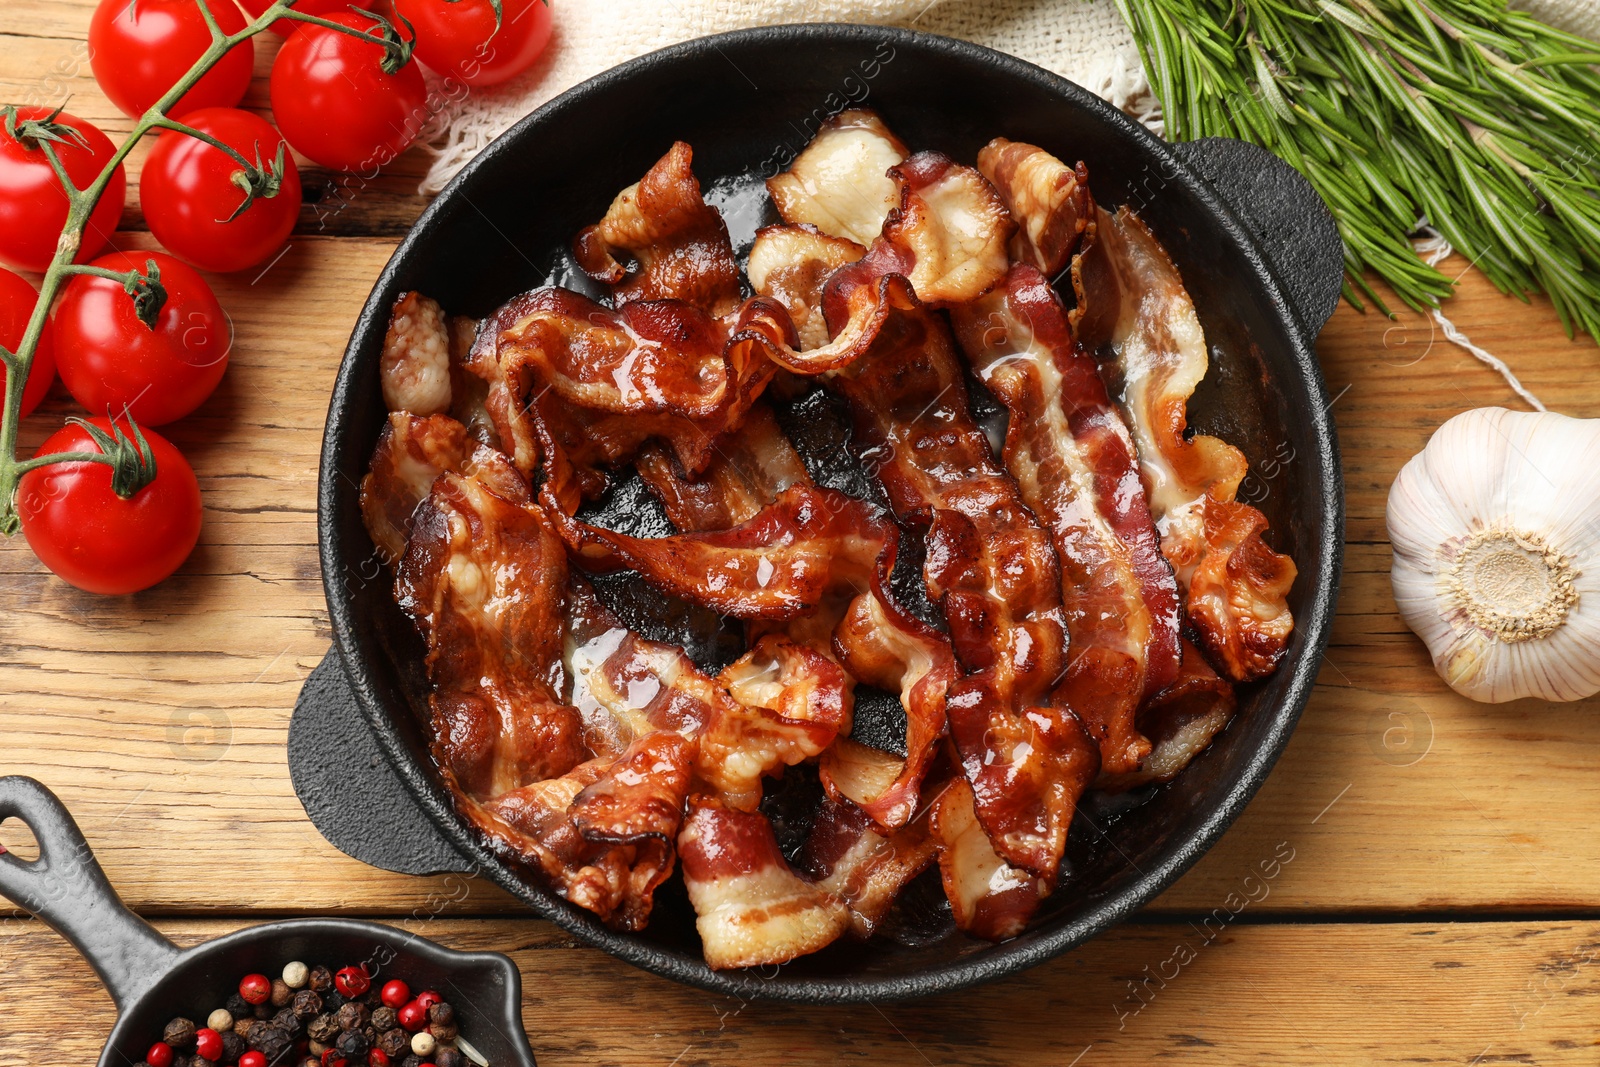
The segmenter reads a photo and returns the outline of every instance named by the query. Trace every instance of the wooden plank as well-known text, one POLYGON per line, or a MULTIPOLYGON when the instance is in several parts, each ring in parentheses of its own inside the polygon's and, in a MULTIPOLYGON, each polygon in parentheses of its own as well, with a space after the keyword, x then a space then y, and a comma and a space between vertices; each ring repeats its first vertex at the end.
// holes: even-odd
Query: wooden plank
MULTIPOLYGON (((1268 1063, 1287 1065, 1457 1063, 1590 1064, 1594 1056, 1593 996, 1600 993, 1600 924, 1590 922, 1355 925, 1249 925, 1248 911, 1209 941, 1189 924, 1128 926, 1022 975, 972 991, 922 1001, 849 1006, 807 1006, 741 1001, 705 993, 645 974, 594 950, 573 946, 549 925, 536 921, 439 919, 411 925, 448 946, 508 952, 523 972, 525 1026, 541 1067, 614 1063, 617 1067, 861 1063, 907 1065, 1143 1067, 1173 1056, 1188 1065, 1268 1063)), ((114 1016, 90 969, 62 941, 33 921, 15 921, 0 944, 9 990, 0 1063, 93 1063, 114 1016)), ((161 923, 163 929, 186 945, 234 929, 236 923, 161 923)))

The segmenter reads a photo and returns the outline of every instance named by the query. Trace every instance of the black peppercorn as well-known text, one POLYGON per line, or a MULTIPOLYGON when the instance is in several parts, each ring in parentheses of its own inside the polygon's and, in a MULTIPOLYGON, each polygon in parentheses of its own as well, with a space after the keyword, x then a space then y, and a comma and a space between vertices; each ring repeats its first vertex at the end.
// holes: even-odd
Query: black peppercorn
POLYGON ((292 1008, 285 1007, 274 1015, 270 1021, 273 1026, 277 1027, 292 1036, 298 1036, 302 1027, 302 1021, 295 1013, 292 1008))
POLYGON ((457 1048, 451 1047, 436 1049, 433 1061, 436 1067, 465 1067, 465 1057, 457 1048))
POLYGON ((323 1011, 331 1013, 335 1012, 346 1003, 346 998, 335 990, 329 990, 328 992, 319 994, 323 997, 323 1011))
POLYGON ((372 987, 358 999, 370 1010, 377 1008, 382 1004, 380 988, 372 987))
POLYGON ((178 1052, 173 1055, 172 1067, 191 1067, 192 1055, 182 1052, 178 1052))
POLYGON ((322 1009, 322 998, 316 993, 310 990, 301 990, 295 994, 291 1005, 295 1014, 303 1020, 313 1017, 321 1013, 322 1009))
POLYGON ((369 1043, 365 1035, 358 1030, 347 1030, 340 1034, 336 1042, 335 1046, 341 1054, 349 1058, 361 1060, 365 1059, 369 1050, 369 1043))
POLYGON ((425 1061, 418 1055, 413 1053, 406 1055, 400 1064, 400 1067, 421 1067, 425 1061))
POLYGON ((452 1006, 446 1002, 440 1002, 432 1005, 428 1010, 428 1019, 430 1024, 439 1025, 449 1025, 454 1023, 454 1012, 452 1006))
POLYGON ((280 978, 272 979, 269 1001, 274 1008, 281 1008, 287 1006, 293 997, 293 990, 280 978))
POLYGON ((323 1014, 314 1018, 307 1026, 307 1034, 312 1040, 325 1044, 329 1044, 333 1042, 340 1031, 337 1019, 331 1014, 323 1014))
POLYGON ((392 1060, 400 1056, 409 1048, 410 1040, 410 1034, 402 1028, 394 1027, 382 1032, 375 1045, 392 1060))
POLYGON ((309 974, 308 983, 310 989, 320 994, 325 995, 334 989, 333 974, 326 966, 318 965, 312 968, 309 974))
POLYGON ((398 1024, 397 1014, 395 1009, 385 1006, 380 1006, 372 1011, 370 1020, 373 1027, 382 1033, 395 1028, 398 1024))
POLYGON ((242 1054, 248 1049, 243 1037, 232 1029, 221 1035, 223 1051, 222 1062, 229 1064, 236 1063, 242 1054))
POLYGON ((369 1016, 367 1009, 358 1002, 348 1002, 337 1011, 337 1020, 341 1029, 348 1031, 361 1029, 367 1024, 369 1016))
POLYGON ((252 1014, 255 1019, 264 1021, 270 1019, 274 1012, 274 1010, 268 1002, 252 1006, 252 1014))
POLYGON ((194 1022, 188 1019, 180 1017, 172 1020, 167 1024, 163 1032, 163 1040, 175 1048, 189 1048, 194 1046, 197 1028, 194 1022))
POLYGON ((253 1006, 239 994, 235 993, 229 996, 224 1006, 236 1020, 249 1017, 253 1006))
POLYGON ((458 1035, 458 1028, 452 1023, 443 1024, 437 1023, 430 1023, 427 1032, 441 1044, 453 1043, 458 1035))
POLYGON ((246 1041, 251 1049, 262 1053, 270 1063, 293 1045, 293 1038, 279 1028, 268 1023, 259 1021, 252 1026, 246 1041))
POLYGON ((201 1056, 196 1055, 190 1062, 190 1067, 216 1067, 215 1063, 201 1056))

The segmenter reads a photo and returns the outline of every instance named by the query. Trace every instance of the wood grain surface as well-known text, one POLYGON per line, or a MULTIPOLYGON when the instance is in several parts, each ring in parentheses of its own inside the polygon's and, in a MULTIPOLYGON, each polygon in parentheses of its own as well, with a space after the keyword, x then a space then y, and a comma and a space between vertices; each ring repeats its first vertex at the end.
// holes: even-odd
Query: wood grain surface
MULTIPOLYGON (((642 974, 517 913, 508 896, 484 882, 428 930, 446 943, 510 949, 525 972, 529 1029, 542 1064, 792 1062, 1147 1064, 1169 1054, 1199 1063, 1594 1062, 1592 1011, 1600 897, 1600 703, 1476 705, 1450 694, 1393 608, 1383 512, 1391 478, 1446 417, 1478 405, 1523 406, 1498 378, 1415 313, 1391 320, 1341 307, 1318 344, 1345 460, 1349 521, 1338 620, 1313 699, 1281 763, 1244 815, 1204 860, 1131 925, 1025 976, 947 1001, 826 1010, 726 1002, 642 974), (1283 841, 1295 851, 1270 890, 1135 1015, 1128 983, 1157 965, 1283 841)), ((426 160, 412 151, 377 181, 358 189, 307 167, 307 202, 287 253, 266 269, 212 279, 236 329, 230 369, 219 391, 198 413, 164 430, 196 466, 207 508, 200 547, 175 578, 134 598, 106 599, 77 592, 44 572, 20 537, 0 549, 0 774, 29 773, 56 790, 78 818, 110 877, 131 904, 181 937, 209 936, 254 915, 411 915, 441 882, 381 873, 342 856, 319 836, 294 797, 284 760, 285 735, 298 687, 330 643, 314 541, 317 458, 329 391, 345 340, 372 281, 423 202, 415 190, 426 160)), ((0 1066, 90 1062, 110 1019, 110 1003, 67 945, 31 919, 12 918, 0 933, 0 1066), (75 1018, 64 1034, 59 1015, 70 999, 75 1018)), ((1447 310, 1461 330, 1504 359, 1553 410, 1600 418, 1600 352, 1590 340, 1568 341, 1547 304, 1502 297, 1462 260, 1448 260, 1462 290, 1447 310)), ((91 0, 6 0, 0 7, 0 98, 60 103, 116 135, 129 126, 95 88, 82 46, 91 0)), ((59 387, 22 434, 30 450, 76 409, 59 387)), ((118 247, 153 248, 131 192, 118 247)), ((272 40, 266 39, 247 106, 264 109, 272 40)), ((22 837, 11 822, 0 833, 10 848, 22 837)))

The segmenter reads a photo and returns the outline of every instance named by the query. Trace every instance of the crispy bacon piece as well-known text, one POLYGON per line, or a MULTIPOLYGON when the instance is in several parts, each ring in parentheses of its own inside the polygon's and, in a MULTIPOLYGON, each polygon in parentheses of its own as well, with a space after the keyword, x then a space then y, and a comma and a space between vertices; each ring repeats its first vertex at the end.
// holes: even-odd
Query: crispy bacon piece
POLYGON ((845 238, 830 236, 809 225, 779 225, 764 227, 757 232, 748 257, 747 274, 754 291, 775 299, 783 305, 794 325, 801 350, 821 348, 829 342, 828 328, 821 311, 822 287, 834 270, 859 259, 867 252, 864 246, 845 238))
POLYGON ((600 222, 581 231, 574 243, 574 253, 581 267, 593 278, 612 284, 618 306, 641 300, 680 299, 717 318, 731 313, 740 301, 738 267, 722 215, 706 203, 691 168, 692 148, 680 140, 638 182, 619 193, 600 222), (630 275, 616 256, 619 250, 636 260, 639 268, 630 275))
POLYGON ((827 657, 777 634, 767 634, 741 658, 723 670, 717 680, 734 699, 718 705, 700 733, 697 772, 731 807, 753 811, 762 799, 762 778, 822 753, 850 724, 853 691, 843 671, 827 657))
POLYGON ((864 247, 877 238, 887 215, 899 204, 899 190, 886 172, 906 159, 910 152, 871 110, 846 110, 826 121, 787 171, 767 180, 767 189, 782 219, 792 225, 808 224, 830 236, 844 238, 864 247))
MULTIPOLYGON (((579 522, 550 505, 557 529, 576 559, 587 569, 602 571, 630 567, 659 589, 727 615, 747 619, 788 619, 815 609, 828 589, 846 585, 865 589, 879 571, 890 567, 898 544, 894 528, 865 503, 838 492, 808 485, 795 485, 751 519, 731 529, 658 538, 637 538, 579 522)), ((544 499, 554 498, 558 491, 547 485, 544 499)))
POLYGON ((670 851, 680 825, 689 787, 694 745, 680 733, 664 730, 640 737, 631 744, 602 777, 584 788, 570 805, 570 815, 582 835, 590 841, 632 845, 650 837, 670 851))
POLYGON ((689 479, 670 451, 654 443, 645 447, 636 459, 636 469, 662 504, 668 519, 682 532, 725 530, 749 519, 792 486, 812 483, 801 459, 779 427, 769 407, 757 403, 737 429, 724 437, 706 470, 696 479, 689 479))
POLYGON ((1054 875, 1045 879, 1012 866, 997 854, 975 813, 973 791, 966 781, 958 778, 950 782, 933 803, 931 818, 932 836, 937 845, 942 879, 957 927, 974 936, 999 942, 1019 935, 1054 885, 1054 875))
POLYGON ((361 487, 361 507, 365 524, 384 563, 393 566, 403 556, 416 508, 429 494, 436 478, 445 470, 472 476, 502 497, 517 504, 530 500, 527 483, 500 452, 475 442, 461 423, 442 415, 418 417, 404 411, 392 412, 380 435, 361 487))
POLYGON ((449 415, 464 425, 472 438, 492 448, 504 451, 494 420, 487 407, 488 383, 466 368, 481 323, 477 319, 456 315, 448 318, 451 395, 449 415))
POLYGON ((944 702, 950 730, 976 789, 979 817, 1008 862, 1051 878, 1062 856, 1076 799, 1098 768, 1098 750, 1070 709, 1049 695, 1066 668, 1066 621, 1055 549, 1021 498, 1016 484, 995 462, 987 440, 973 418, 949 328, 927 308, 890 315, 863 357, 829 380, 851 402, 856 441, 902 522, 928 527, 924 576, 930 596, 943 608, 957 661, 970 673, 952 685, 944 702))
POLYGON ((587 758, 578 711, 558 699, 564 683, 561 655, 565 608, 566 569, 563 549, 536 506, 506 501, 476 479, 445 473, 440 476, 426 505, 419 512, 396 579, 396 600, 415 622, 428 647, 426 665, 431 683, 431 738, 436 762, 465 794, 475 798, 496 797, 530 783, 562 775, 587 758))
POLYGON ((1137 444, 1151 510, 1162 535, 1162 548, 1188 595, 1188 615, 1207 651, 1235 681, 1259 678, 1271 672, 1284 651, 1294 624, 1286 599, 1297 570, 1292 560, 1269 549, 1261 539, 1265 518, 1233 497, 1248 465, 1241 451, 1218 438, 1188 432, 1187 402, 1208 368, 1207 348, 1198 317, 1175 266, 1143 223, 1124 206, 1114 215, 1097 208, 1095 233, 1072 265, 1078 304, 1071 320, 1081 342, 1110 360, 1106 368, 1137 444))
POLYGON ((1237 707, 1233 685, 1219 677, 1194 646, 1185 639, 1179 675, 1176 680, 1139 710, 1138 727, 1153 742, 1153 749, 1136 771, 1101 776, 1095 787, 1115 792, 1155 782, 1170 781, 1207 747, 1232 718, 1237 707))
POLYGON ((925 817, 886 835, 868 814, 847 801, 825 800, 800 853, 799 864, 819 886, 846 901, 854 934, 864 940, 872 935, 902 889, 935 860, 935 847, 925 817))
POLYGON ((1175 577, 1163 556, 1147 504, 1132 440, 1089 355, 1075 347, 1063 307, 1045 278, 1034 267, 1019 263, 1011 268, 1005 286, 951 312, 956 333, 976 374, 1010 411, 1003 457, 1028 506, 1051 533, 1061 565, 1061 588, 1071 645, 1071 663, 1059 692, 1098 741, 1105 772, 1133 771, 1151 748, 1133 722, 1140 702, 1173 682, 1179 667, 1179 603, 1175 577))
POLYGON ((445 412, 451 406, 451 384, 448 334, 442 309, 437 302, 414 291, 400 294, 393 306, 380 358, 380 381, 385 403, 390 411, 405 411, 421 416, 445 412))
POLYGON ((1081 161, 1072 169, 1048 152, 1034 145, 1001 138, 993 139, 978 155, 978 169, 997 190, 1019 229, 1010 242, 1010 256, 1018 262, 1029 264, 1051 279, 1068 266, 1092 215, 1093 203, 1089 193, 1087 169, 1081 161))
POLYGON ((823 948, 851 927, 851 912, 838 896, 803 879, 786 863, 765 815, 733 809, 712 798, 696 796, 689 799, 689 810, 678 840, 685 885, 696 914, 706 962, 714 969, 780 964, 823 948))

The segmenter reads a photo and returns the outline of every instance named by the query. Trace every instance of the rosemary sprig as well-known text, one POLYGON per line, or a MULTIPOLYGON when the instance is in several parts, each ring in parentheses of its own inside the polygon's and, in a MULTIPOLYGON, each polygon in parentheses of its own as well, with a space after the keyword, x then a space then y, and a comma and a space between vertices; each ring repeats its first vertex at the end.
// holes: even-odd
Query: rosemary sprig
POLYGON ((1284 157, 1307 177, 1333 209, 1345 244, 1348 299, 1361 308, 1361 293, 1388 312, 1363 275, 1370 269, 1412 308, 1432 307, 1452 293, 1453 282, 1415 256, 1408 238, 1423 217, 1503 290, 1525 300, 1535 291, 1548 294, 1570 335, 1578 328, 1600 339, 1600 46, 1507 8, 1506 0, 1116 0, 1138 41, 1147 74, 1163 103, 1168 136, 1176 140, 1225 135, 1253 141, 1284 157))

